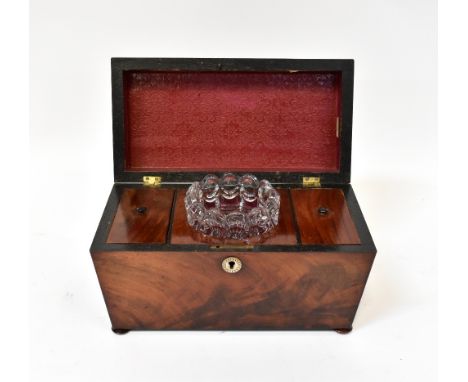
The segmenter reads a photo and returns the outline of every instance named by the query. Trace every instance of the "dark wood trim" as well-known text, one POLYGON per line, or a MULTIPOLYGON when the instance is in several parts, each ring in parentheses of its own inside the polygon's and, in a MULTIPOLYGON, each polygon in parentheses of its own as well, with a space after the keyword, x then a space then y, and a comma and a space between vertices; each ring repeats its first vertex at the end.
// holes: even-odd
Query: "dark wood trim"
POLYGON ((298 245, 302 245, 301 237, 300 232, 297 221, 296 211, 294 207, 294 203, 293 203, 291 191, 289 188, 288 191, 289 202, 291 206, 292 215, 293 219, 293 223, 296 233, 296 238, 298 245))
POLYGON ((354 221, 355 225, 360 237, 361 244, 367 247, 371 248, 371 252, 375 254, 377 250, 364 217, 356 197, 353 189, 351 185, 346 186, 342 188, 345 195, 349 210, 354 221))
MULTIPOLYGON (((146 172, 124 171, 125 174, 119 174, 116 183, 141 183, 143 175, 159 176, 162 177, 164 184, 173 183, 190 184, 203 178, 208 172, 146 172)), ((342 179, 342 174, 338 173, 302 173, 284 172, 280 173, 274 172, 249 172, 261 179, 267 179, 274 184, 281 184, 302 185, 302 177, 317 176, 321 178, 322 183, 327 184, 332 184, 336 185, 343 184, 342 179)), ((221 176, 223 172, 216 171, 211 173, 221 176)), ((224 172, 231 172, 227 168, 224 172)))
POLYGON ((176 57, 152 58, 142 58, 134 57, 130 58, 120 57, 113 57, 111 60, 112 66, 116 69, 123 71, 128 70, 135 70, 148 71, 152 70, 165 71, 177 70, 196 71, 286 71, 290 70, 307 71, 339 71, 352 69, 354 61, 353 59, 300 59, 278 58, 180 58, 176 57))
POLYGON ((193 251, 197 252, 201 251, 208 252, 237 252, 241 251, 246 252, 333 252, 365 253, 372 254, 372 247, 364 245, 287 245, 264 245, 244 248, 240 247, 233 247, 217 248, 204 245, 180 244, 140 244, 136 243, 132 244, 126 244, 105 243, 98 244, 91 248, 91 252, 106 252, 119 251, 132 252, 136 251, 147 252, 184 252, 193 251))
POLYGON ((125 141, 125 132, 124 128, 125 124, 124 86, 123 81, 124 81, 123 72, 119 65, 112 59, 112 107, 113 129, 113 147, 114 177, 115 181, 121 177, 116 175, 125 173, 125 154, 126 150, 125 141))
POLYGON ((166 243, 170 243, 172 234, 174 218, 175 208, 177 197, 179 191, 177 188, 174 192, 173 197, 170 215, 170 218, 167 232, 166 237, 166 243))
POLYGON ((120 199, 121 193, 123 189, 122 187, 118 187, 117 188, 115 184, 112 188, 96 232, 93 241, 91 245, 90 252, 93 252, 94 248, 102 247, 106 242, 111 226, 117 210, 120 199))
POLYGON ((351 177, 351 158, 352 136, 353 101, 354 73, 354 61, 344 63, 342 73, 342 89, 341 106, 342 112, 340 139, 340 165, 341 183, 350 183, 351 177))
POLYGON ((283 328, 279 329, 265 328, 258 327, 246 329, 242 328, 235 328, 227 327, 223 329, 213 329, 209 328, 199 329, 178 329, 170 328, 156 329, 148 328, 126 329, 115 328, 111 327, 111 329, 115 334, 120 335, 124 335, 130 332, 156 332, 186 332, 189 330, 200 332, 218 332, 222 331, 237 332, 271 332, 275 331, 290 332, 310 332, 311 330, 321 332, 327 332, 334 331, 339 334, 346 334, 350 333, 353 329, 352 327, 348 328, 333 329, 320 327, 315 328, 311 329, 297 328, 283 328))
POLYGON ((336 173, 312 173, 286 172, 278 173, 260 172, 255 175, 266 178, 275 183, 294 184, 301 184, 303 176, 321 176, 322 183, 333 184, 345 184, 350 182, 352 122, 354 61, 350 59, 325 60, 319 59, 260 59, 226 58, 111 58, 112 74, 113 134, 114 172, 114 182, 141 182, 143 175, 163 176, 163 182, 175 182, 190 183, 203 177, 207 173, 193 172, 141 172, 125 170, 125 117, 124 72, 132 70, 189 71, 298 71, 336 71, 341 72, 342 88, 341 106, 340 171, 336 173))

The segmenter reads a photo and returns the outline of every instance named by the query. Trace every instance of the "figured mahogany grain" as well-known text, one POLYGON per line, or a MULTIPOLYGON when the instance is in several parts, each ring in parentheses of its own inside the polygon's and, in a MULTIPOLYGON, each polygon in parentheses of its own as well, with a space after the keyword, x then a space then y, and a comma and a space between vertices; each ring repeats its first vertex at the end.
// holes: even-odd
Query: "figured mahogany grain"
POLYGON ((107 243, 155 243, 162 244, 166 242, 166 237, 168 229, 173 198, 174 190, 161 188, 124 188, 122 192, 119 204, 107 238, 107 243))
POLYGON ((93 254, 94 263, 110 316, 113 328, 122 329, 275 329, 350 329, 374 257, 371 253, 289 252, 236 253, 204 252, 104 252, 93 254), (221 266, 222 260, 229 256, 237 256, 242 262, 244 267, 236 274, 225 273, 221 266))
POLYGON ((342 189, 329 189, 308 188, 304 189, 291 189, 291 195, 302 244, 323 244, 327 245, 344 244, 360 244, 360 239, 352 218, 348 209, 342 189), (328 212, 321 214, 319 208, 323 208, 328 212))
MULTIPOLYGON (((226 240, 222 241, 218 239, 210 237, 205 237, 190 227, 187 222, 186 213, 184 203, 185 189, 182 189, 177 192, 176 198, 173 225, 172 224, 171 244, 203 244, 214 245, 219 244, 238 245, 242 245, 242 242, 233 240, 226 240)), ((292 207, 287 189, 278 189, 281 198, 280 209, 280 215, 278 226, 269 234, 259 238, 254 238, 250 240, 248 244, 267 244, 290 245, 297 244, 297 240, 296 229, 293 222, 292 207)))

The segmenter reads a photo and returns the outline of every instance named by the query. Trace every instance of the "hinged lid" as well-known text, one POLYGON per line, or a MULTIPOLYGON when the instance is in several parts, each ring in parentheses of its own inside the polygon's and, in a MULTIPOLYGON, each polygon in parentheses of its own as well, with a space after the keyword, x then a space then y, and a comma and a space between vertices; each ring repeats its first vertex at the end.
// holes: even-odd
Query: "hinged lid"
POLYGON ((350 60, 233 59, 131 58, 112 58, 112 67, 114 158, 114 178, 116 182, 142 182, 143 177, 158 177, 161 182, 192 182, 200 179, 208 172, 221 173, 227 171, 250 172, 276 183, 294 183, 315 186, 322 184, 350 183, 351 142, 354 62, 350 60))

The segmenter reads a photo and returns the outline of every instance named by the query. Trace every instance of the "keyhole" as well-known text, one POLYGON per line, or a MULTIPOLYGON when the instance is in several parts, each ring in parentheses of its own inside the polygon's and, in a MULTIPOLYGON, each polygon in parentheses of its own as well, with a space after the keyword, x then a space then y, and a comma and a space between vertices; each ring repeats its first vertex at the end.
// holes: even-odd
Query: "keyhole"
POLYGON ((236 273, 242 268, 242 264, 241 260, 235 257, 229 257, 224 259, 222 263, 222 267, 225 272, 232 273, 236 273))

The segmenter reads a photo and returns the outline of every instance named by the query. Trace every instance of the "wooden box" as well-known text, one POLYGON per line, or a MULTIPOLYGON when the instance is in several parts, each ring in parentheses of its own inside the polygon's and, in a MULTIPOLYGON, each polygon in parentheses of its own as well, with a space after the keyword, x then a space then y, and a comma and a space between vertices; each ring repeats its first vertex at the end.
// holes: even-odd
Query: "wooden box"
POLYGON ((354 61, 350 60, 115 58, 112 62, 114 172, 114 184, 90 250, 114 332, 119 333, 140 329, 197 330, 274 330, 329 329, 344 332, 350 331, 376 252, 374 244, 350 183, 354 61), (221 174, 225 171, 256 174, 257 178, 270 180, 281 193, 280 222, 274 233, 253 243, 223 242, 198 235, 187 225, 183 200, 188 185, 209 173, 221 174), (223 268, 222 262, 231 256, 243 266, 237 273, 229 273, 223 268))

